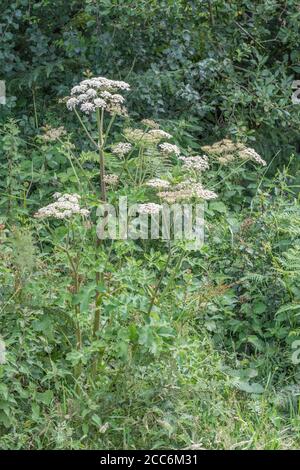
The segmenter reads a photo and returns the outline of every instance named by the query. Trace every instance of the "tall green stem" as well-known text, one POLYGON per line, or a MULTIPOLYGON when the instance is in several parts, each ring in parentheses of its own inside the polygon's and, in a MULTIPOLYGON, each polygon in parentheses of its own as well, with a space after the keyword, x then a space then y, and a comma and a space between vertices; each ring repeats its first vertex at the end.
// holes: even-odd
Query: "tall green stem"
POLYGON ((103 125, 104 111, 105 110, 101 109, 101 113, 98 107, 97 109, 97 120, 98 130, 99 156, 100 178, 101 194, 101 198, 103 202, 106 202, 106 195, 105 176, 105 172, 104 151, 104 144, 103 125))
MULTIPOLYGON (((104 148, 103 120, 104 116, 104 111, 102 108, 101 113, 98 107, 96 113, 97 117, 98 135, 99 159, 100 175, 101 197, 102 201, 106 203, 106 196, 105 175, 104 148)), ((101 296, 99 291, 99 287, 103 279, 103 274, 97 271, 96 274, 96 281, 97 289, 95 301, 96 305, 95 312, 93 330, 93 336, 96 337, 100 327, 101 300, 101 296)), ((101 240, 97 237, 96 246, 97 250, 100 248, 101 240)), ((97 359, 94 365, 94 372, 96 371, 97 365, 97 359)))
POLYGON ((104 138, 104 146, 105 146, 110 130, 113 124, 116 117, 116 114, 112 115, 112 116, 108 125, 106 131, 104 138))

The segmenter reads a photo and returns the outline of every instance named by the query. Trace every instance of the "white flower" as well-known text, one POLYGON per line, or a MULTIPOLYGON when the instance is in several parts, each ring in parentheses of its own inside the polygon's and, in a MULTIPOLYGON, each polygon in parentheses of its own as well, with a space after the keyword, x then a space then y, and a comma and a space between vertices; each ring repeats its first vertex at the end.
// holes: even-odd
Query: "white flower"
POLYGON ((110 100, 113 95, 109 91, 105 90, 107 91, 100 92, 99 95, 99 96, 105 100, 110 100))
POLYGON ((120 156, 118 157, 123 157, 131 151, 132 147, 133 146, 129 143, 119 143, 114 145, 113 145, 111 150, 113 154, 120 156))
POLYGON ((86 94, 89 98, 93 98, 97 97, 97 91, 91 88, 92 89, 88 89, 86 92, 86 94))
POLYGON ((83 84, 79 84, 81 85, 74 86, 71 90, 71 95, 73 95, 79 93, 84 93, 86 90, 87 86, 83 84))
POLYGON ((80 212, 81 215, 85 217, 88 217, 90 213, 90 211, 86 209, 81 209, 80 212))
POLYGON ((125 90, 129 91, 130 89, 130 85, 127 83, 123 81, 112 81, 113 83, 113 87, 115 87, 121 90, 125 90))
POLYGON ((217 198, 217 194, 214 192, 203 188, 202 184, 193 182, 193 181, 188 180, 176 185, 173 191, 167 191, 158 193, 159 197, 169 203, 174 203, 178 201, 184 200, 188 200, 192 198, 197 198, 205 200, 209 200, 217 198))
POLYGON ((86 209, 81 209, 79 202, 81 197, 76 194, 66 194, 56 193, 52 196, 57 200, 53 203, 38 210, 34 217, 42 219, 46 218, 51 217, 59 219, 65 219, 69 218, 74 215, 79 214, 86 218, 89 214, 89 211, 86 209))
POLYGON ((114 174, 109 174, 104 176, 104 182, 109 185, 115 185, 117 184, 119 180, 119 176, 114 174))
POLYGON ((159 147, 162 153, 167 155, 174 154, 178 156, 179 154, 180 156, 180 150, 178 147, 178 146, 168 143, 162 143, 164 144, 160 144, 159 147))
POLYGON ((89 100, 89 96, 87 94, 83 93, 84 94, 79 94, 77 97, 78 102, 83 103, 81 102, 85 102, 89 100))
POLYGON ((154 203, 147 203, 143 204, 139 204, 138 209, 140 214, 158 214, 162 207, 161 205, 154 203))
POLYGON ((108 104, 107 109, 108 112, 113 115, 114 114, 121 116, 126 116, 128 115, 127 110, 126 108, 121 106, 118 104, 110 103, 112 104, 108 104))
POLYGON ((71 110, 73 110, 79 102, 78 102, 77 98, 73 97, 68 99, 66 104, 68 109, 71 110))
POLYGON ((66 134, 66 132, 63 126, 61 126, 57 128, 53 128, 47 125, 46 125, 43 129, 45 133, 41 137, 44 141, 48 142, 51 141, 55 141, 66 134))
POLYGON ((79 86, 81 86, 85 87, 85 89, 92 87, 93 83, 93 80, 91 79, 86 79, 82 81, 81 81, 79 86))
POLYGON ((139 142, 143 141, 146 135, 146 134, 143 130, 139 129, 125 128, 123 132, 124 132, 125 137, 129 140, 133 142, 139 142))
MULTIPOLYGON (((124 134, 127 139, 131 141, 145 145, 156 145, 163 138, 167 138, 171 136, 163 131, 159 130, 151 130, 147 132, 144 130, 140 129, 124 128, 124 134)), ((169 149, 173 152, 176 147, 177 146, 166 143, 162 145, 162 150, 165 149, 165 154, 169 149)), ((180 154, 179 148, 178 151, 180 154)))
POLYGON ((123 105, 125 98, 116 92, 120 90, 129 90, 130 86, 126 82, 110 80, 104 77, 95 77, 93 78, 84 80, 78 85, 73 87, 71 91, 72 97, 68 99, 67 104, 68 109, 73 110, 77 104, 81 104, 80 109, 85 113, 89 114, 98 108, 107 109, 105 110, 111 114, 127 116, 127 110, 123 105))
POLYGON ((113 94, 112 97, 112 102, 114 102, 116 104, 121 103, 119 104, 123 104, 125 102, 125 98, 122 95, 118 94, 113 94))
POLYGON ((89 114, 95 110, 95 106, 94 104, 89 102, 87 102, 83 103, 80 107, 81 111, 86 112, 84 113, 89 114))
POLYGON ((109 100, 114 104, 123 104, 125 100, 125 99, 122 95, 118 94, 110 94, 109 100))
POLYGON ((217 142, 210 146, 208 145, 202 147, 202 150, 212 155, 217 156, 219 163, 226 165, 234 161, 239 158, 243 160, 250 160, 263 166, 266 166, 266 161, 262 159, 260 155, 252 148, 246 147, 245 144, 239 142, 235 143, 228 139, 224 139, 218 142, 217 142))
POLYGON ((159 127, 159 126, 154 120, 150 119, 144 119, 140 122, 147 127, 155 129, 158 129, 159 127))
POLYGON ((202 199, 207 200, 209 200, 214 199, 218 197, 216 193, 213 191, 202 188, 204 187, 199 187, 195 192, 195 196, 202 199))
POLYGON ((104 90, 106 89, 114 91, 115 90, 130 90, 130 86, 128 83, 121 81, 117 81, 108 79, 104 77, 95 77, 88 80, 81 82, 81 85, 85 85, 91 87, 104 90))
POLYGON ((166 139, 171 139, 172 137, 173 136, 163 130, 157 129, 153 129, 149 131, 148 130, 148 134, 159 140, 166 139))
POLYGON ((97 108, 101 108, 105 109, 107 105, 104 99, 100 98, 96 98, 93 103, 94 103, 95 107, 97 108))
POLYGON ((145 182, 146 186, 154 188, 166 188, 170 187, 170 183, 168 181, 157 178, 155 178, 145 182))
POLYGON ((242 159, 247 160, 249 159, 263 166, 265 166, 267 165, 266 161, 262 159, 258 153, 252 148, 244 148, 239 154, 239 155, 242 159))
POLYGON ((194 156, 190 157, 180 156, 179 158, 183 163, 183 168, 188 171, 204 171, 208 169, 209 169, 208 158, 205 154, 203 157, 199 156, 194 156))

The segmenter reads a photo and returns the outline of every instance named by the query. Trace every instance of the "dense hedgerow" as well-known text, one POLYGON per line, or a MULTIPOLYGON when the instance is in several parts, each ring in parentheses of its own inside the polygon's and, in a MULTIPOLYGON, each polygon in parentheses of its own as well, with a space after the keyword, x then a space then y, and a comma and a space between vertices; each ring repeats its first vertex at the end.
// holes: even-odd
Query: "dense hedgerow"
POLYGON ((260 2, 211 0, 207 2, 170 0, 129 2, 125 0, 116 0, 35 2, 33 7, 29 0, 20 2, 2 2, 0 60, 2 79, 7 80, 8 102, 5 111, 2 107, 0 113, 20 118, 27 133, 46 123, 49 117, 59 116, 61 111, 57 104, 57 96, 63 97, 73 84, 77 84, 83 74, 111 76, 123 80, 129 79, 134 86, 129 98, 131 107, 138 116, 153 115, 165 119, 188 119, 193 133, 211 143, 225 135, 255 141, 256 148, 268 161, 279 151, 276 163, 287 161, 291 152, 298 152, 299 107, 291 104, 292 82, 299 77, 299 13, 297 0, 260 2))

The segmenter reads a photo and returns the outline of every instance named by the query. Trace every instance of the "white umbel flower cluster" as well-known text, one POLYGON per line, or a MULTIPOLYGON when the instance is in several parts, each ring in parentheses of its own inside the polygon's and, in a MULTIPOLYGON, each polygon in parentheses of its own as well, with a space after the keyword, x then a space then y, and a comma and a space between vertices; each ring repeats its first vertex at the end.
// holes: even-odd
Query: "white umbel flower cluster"
POLYGON ((136 143, 145 143, 147 139, 147 132, 143 131, 145 130, 129 128, 125 128, 123 132, 124 132, 124 136, 130 141, 136 143))
POLYGON ((180 149, 176 145, 168 143, 163 143, 159 145, 160 151, 165 155, 170 155, 174 154, 178 156, 180 155, 180 149))
MULTIPOLYGON (((173 137, 168 133, 159 129, 152 129, 147 131, 140 129, 126 128, 124 131, 124 135, 128 140, 137 144, 143 145, 147 146, 147 145, 151 146, 156 145, 163 139, 170 139, 173 137)), ((170 146, 171 144, 167 143, 162 145, 170 146)), ((172 146, 175 147, 177 146, 172 146)))
POLYGON ((154 178, 149 180, 144 184, 147 186, 153 188, 158 188, 165 189, 169 187, 170 187, 170 183, 168 181, 157 178, 154 178))
POLYGON ((72 97, 68 99, 66 104, 68 109, 70 110, 74 110, 75 108, 79 103, 78 99, 74 97, 72 97))
POLYGON ((148 130, 148 135, 152 136, 152 137, 158 141, 165 139, 170 139, 173 137, 170 134, 160 129, 153 129, 149 131, 148 130))
POLYGON ((83 102, 80 107, 81 111, 85 113, 86 114, 90 114, 95 111, 96 108, 94 104, 90 102, 83 102))
POLYGON ((189 180, 187 180, 175 186, 173 190, 157 193, 160 198, 168 203, 172 204, 180 201, 187 200, 194 198, 205 200, 209 200, 217 198, 217 194, 210 190, 204 188, 201 183, 197 183, 189 180))
POLYGON ((206 155, 202 156, 203 157, 196 155, 198 156, 193 156, 189 157, 181 156, 179 158, 183 163, 183 169, 187 171, 199 171, 201 172, 209 169, 208 158, 206 155))
POLYGON ((53 196, 56 201, 38 210, 34 215, 35 218, 43 219, 48 218, 67 219, 77 214, 86 217, 90 214, 89 210, 81 208, 79 201, 81 197, 76 194, 67 194, 55 193, 53 196))
POLYGON ((112 153, 118 156, 119 157, 123 157, 131 151, 132 147, 133 146, 129 143, 120 143, 113 145, 111 148, 112 153))
POLYGON ((57 128, 52 128, 51 126, 47 125, 42 128, 44 130, 44 134, 40 137, 45 141, 47 142, 51 141, 55 141, 66 135, 66 131, 63 126, 61 126, 57 128))
POLYGON ((244 160, 250 160, 260 165, 265 166, 267 165, 266 161, 262 159, 258 153, 252 148, 249 148, 247 147, 239 153, 240 158, 244 160))
POLYGON ((239 142, 233 142, 229 139, 224 139, 218 142, 217 142, 212 145, 203 146, 202 150, 206 153, 217 158, 218 162, 223 165, 227 165, 235 162, 240 159, 245 160, 249 160, 262 166, 266 166, 266 161, 262 159, 260 155, 252 148, 248 147, 244 144, 239 142))
POLYGON ((154 129, 158 129, 159 127, 158 122, 157 124, 154 120, 145 118, 146 119, 144 119, 140 122, 147 127, 150 128, 154 129))
POLYGON ((90 114, 98 108, 105 109, 108 113, 126 116, 127 112, 125 105, 124 107, 125 98, 116 91, 125 91, 131 89, 127 82, 111 80, 104 77, 95 77, 81 81, 79 85, 74 86, 71 90, 71 97, 69 97, 66 104, 68 109, 72 110, 78 107, 83 113, 90 114))
POLYGON ((138 209, 140 214, 158 214, 162 208, 162 206, 158 204, 154 203, 146 203, 144 204, 139 204, 138 209))
POLYGON ((104 176, 104 182, 108 185, 112 186, 117 185, 119 180, 119 176, 115 174, 108 174, 104 176))

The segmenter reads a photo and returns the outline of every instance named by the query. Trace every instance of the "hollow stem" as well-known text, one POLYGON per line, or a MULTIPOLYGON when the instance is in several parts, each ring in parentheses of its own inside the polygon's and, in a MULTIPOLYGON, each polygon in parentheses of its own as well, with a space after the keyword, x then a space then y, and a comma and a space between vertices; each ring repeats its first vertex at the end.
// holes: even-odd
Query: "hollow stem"
POLYGON ((104 150, 104 140, 103 127, 104 111, 105 110, 101 109, 101 113, 98 107, 96 113, 97 117, 98 135, 99 160, 100 175, 101 197, 102 201, 106 203, 106 195, 105 174, 104 150))
POLYGON ((76 115, 87 136, 93 145, 98 149, 98 146, 96 142, 92 137, 84 123, 76 109, 74 109, 76 115))

